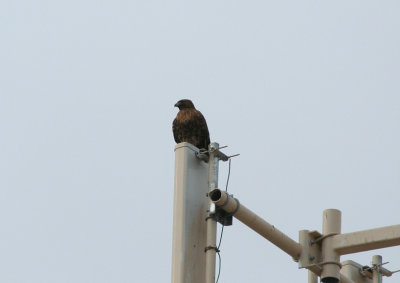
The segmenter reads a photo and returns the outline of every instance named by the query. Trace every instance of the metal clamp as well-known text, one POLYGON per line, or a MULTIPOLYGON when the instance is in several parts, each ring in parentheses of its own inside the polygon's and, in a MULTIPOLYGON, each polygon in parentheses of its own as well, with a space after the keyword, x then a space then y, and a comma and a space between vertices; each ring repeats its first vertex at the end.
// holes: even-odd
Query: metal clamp
POLYGON ((314 240, 311 240, 310 243, 311 245, 316 244, 320 242, 326 238, 339 234, 337 233, 331 233, 324 235, 314 240))
POLYGON ((235 210, 230 213, 230 215, 234 215, 240 208, 240 203, 238 199, 234 198, 235 202, 236 200, 237 205, 235 210))
POLYGON ((209 246, 205 247, 204 253, 205 252, 207 252, 209 250, 215 250, 218 254, 220 251, 217 247, 213 246, 209 246))
POLYGON ((313 267, 315 266, 320 268, 321 270, 322 268, 322 266, 328 264, 334 264, 339 266, 341 270, 342 266, 343 265, 339 262, 331 261, 324 261, 326 262, 322 262, 313 264, 303 267, 304 268, 310 269, 308 268, 313 267))

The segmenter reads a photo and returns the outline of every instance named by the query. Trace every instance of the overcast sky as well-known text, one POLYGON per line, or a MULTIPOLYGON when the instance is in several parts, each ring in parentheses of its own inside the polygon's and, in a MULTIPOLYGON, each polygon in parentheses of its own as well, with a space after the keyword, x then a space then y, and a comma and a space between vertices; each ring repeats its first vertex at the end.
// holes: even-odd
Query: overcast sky
MULTIPOLYGON (((334 208, 342 210, 342 233, 399 224, 400 176, 400 32, 399 1, 156 1, 23 1, 1 0, 0 5, 0 282, 170 282, 171 269, 174 147, 171 124, 177 112, 173 106, 180 98, 190 98, 207 119, 212 140, 228 146, 226 154, 241 153, 233 160, 229 190, 244 204, 297 241, 299 229, 321 230, 323 209, 334 208)), ((290 257, 234 219, 234 225, 225 229, 222 247, 222 269, 220 283, 255 282, 307 282, 307 270, 299 270, 290 257)), ((341 261, 351 259, 363 265, 371 264, 372 255, 381 254, 389 269, 400 269, 400 247, 342 256, 341 261)), ((226 182, 227 163, 220 164, 220 187, 226 182)), ((400 274, 384 280, 399 283, 400 274)))

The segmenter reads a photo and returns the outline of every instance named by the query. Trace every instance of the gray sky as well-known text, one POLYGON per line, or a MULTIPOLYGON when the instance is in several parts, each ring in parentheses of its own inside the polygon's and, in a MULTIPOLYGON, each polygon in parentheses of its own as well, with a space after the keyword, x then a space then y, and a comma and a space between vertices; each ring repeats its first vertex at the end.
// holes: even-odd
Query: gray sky
MULTIPOLYGON (((400 22, 398 1, 76 1, 18 1, 2 0, 0 4, 0 221, 0 282, 170 282, 174 164, 174 144, 170 125, 178 110, 172 106, 181 98, 191 98, 207 120, 212 140, 229 146, 225 152, 242 154, 233 160, 229 190, 244 204, 297 241, 299 229, 321 230, 322 210, 334 207, 342 211, 342 233, 399 224, 400 150, 399 120, 400 116, 400 22)), ((236 220, 233 226, 225 229, 222 247, 222 272, 220 282, 306 282, 307 272, 301 269, 284 253, 236 220)), ((372 255, 381 254, 389 269, 400 269, 400 247, 341 257, 370 265, 372 255)), ((221 188, 226 180, 227 167, 225 163, 221 166, 221 188)), ((384 282, 399 282, 400 274, 384 282)))

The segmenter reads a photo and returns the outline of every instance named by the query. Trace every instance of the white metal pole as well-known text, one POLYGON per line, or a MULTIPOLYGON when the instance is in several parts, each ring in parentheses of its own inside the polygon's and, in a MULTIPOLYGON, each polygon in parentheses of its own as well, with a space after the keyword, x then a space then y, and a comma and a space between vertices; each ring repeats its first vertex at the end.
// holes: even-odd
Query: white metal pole
POLYGON ((208 219, 207 220, 207 234, 206 255, 206 267, 205 265, 206 273, 206 283, 215 283, 215 273, 216 253, 216 249, 213 247, 216 247, 216 233, 217 225, 216 221, 210 218, 208 219))
POLYGON ((196 156, 197 148, 188 143, 181 143, 175 146, 175 171, 173 225, 172 260, 172 283, 182 283, 205 282, 205 255, 204 248, 206 245, 206 236, 207 232, 205 219, 207 215, 208 200, 206 196, 208 191, 208 167, 206 163, 199 160, 196 156))
MULTIPOLYGON (((215 205, 209 199, 208 204, 208 215, 206 219, 207 229, 207 235, 205 251, 206 251, 206 265, 205 267, 206 271, 206 283, 215 283, 215 272, 216 254, 217 250, 216 243, 217 223, 215 219, 215 205)), ((213 190, 218 187, 218 177, 219 159, 215 155, 213 151, 219 148, 219 143, 211 143, 209 146, 209 174, 208 179, 209 193, 213 190)))
POLYGON ((400 224, 366 230, 349 233, 342 234, 334 236, 333 243, 333 247, 338 254, 342 255, 365 251, 393 246, 400 245, 400 224))
POLYGON ((378 255, 374 255, 372 258, 372 263, 373 279, 373 283, 382 283, 382 275, 381 270, 382 260, 382 256, 378 255))
POLYGON ((321 281, 325 283, 335 283, 339 282, 341 265, 340 264, 340 255, 334 251, 333 246, 333 236, 341 233, 341 212, 336 209, 328 209, 323 212, 323 223, 322 236, 324 237, 321 244, 322 246, 321 250, 322 254, 322 263, 320 263, 322 266, 321 281))

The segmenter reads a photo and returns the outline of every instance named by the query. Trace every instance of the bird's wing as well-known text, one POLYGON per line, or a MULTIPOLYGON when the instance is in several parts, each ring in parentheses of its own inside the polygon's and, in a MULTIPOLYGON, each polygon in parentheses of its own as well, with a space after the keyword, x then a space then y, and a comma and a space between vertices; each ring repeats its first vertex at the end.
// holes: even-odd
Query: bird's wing
POLYGON ((205 119, 201 112, 196 110, 193 114, 194 117, 193 117, 196 122, 197 133, 198 145, 196 145, 200 148, 208 149, 208 145, 210 144, 210 140, 208 127, 205 119))
POLYGON ((180 143, 180 140, 178 132, 179 132, 179 121, 175 118, 173 122, 172 128, 175 142, 178 143, 180 143))

